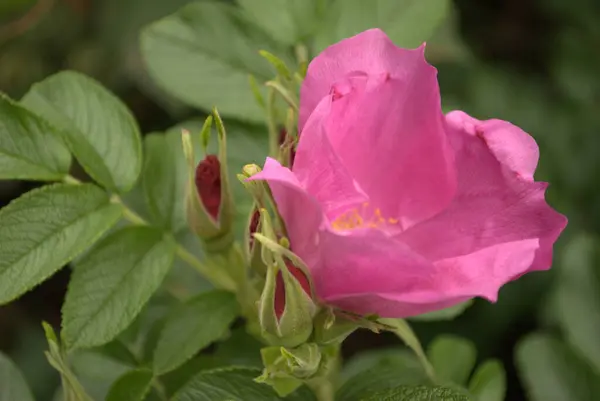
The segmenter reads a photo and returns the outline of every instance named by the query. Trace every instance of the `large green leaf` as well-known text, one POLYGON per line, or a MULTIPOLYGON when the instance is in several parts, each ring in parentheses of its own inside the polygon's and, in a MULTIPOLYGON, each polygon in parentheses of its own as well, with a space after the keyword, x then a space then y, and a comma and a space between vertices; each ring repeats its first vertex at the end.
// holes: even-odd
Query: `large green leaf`
POLYGON ((566 335, 567 341, 586 358, 592 363, 596 370, 600 375, 600 267, 600 260, 595 258, 599 242, 588 236, 580 236, 575 238, 568 243, 559 262, 560 267, 555 296, 555 311, 557 319, 566 335))
POLYGON ((161 230, 148 227, 127 227, 107 237, 84 258, 75 268, 63 308, 63 335, 68 347, 90 347, 104 344, 112 340, 132 322, 159 286, 172 265, 175 249, 174 241, 165 238, 161 230))
POLYGON ((318 24, 319 12, 321 7, 319 7, 320 0, 237 0, 237 2, 262 29, 270 35, 274 39, 285 45, 295 45, 306 39, 311 34, 318 24))
POLYGON ((12 300, 46 279, 88 247, 95 241, 119 219, 122 210, 120 206, 110 203, 107 194, 96 186, 89 184, 78 185, 55 184, 31 191, 12 202, 0 211, 0 305, 12 300))
POLYGON ((17 179, 56 180, 60 179, 68 173, 71 161, 71 157, 69 151, 59 138, 58 132, 45 121, 0 93, 0 179, 17 179))
POLYGON ((328 8, 325 20, 321 25, 322 29, 317 34, 315 40, 316 50, 320 51, 332 44, 371 28, 381 28, 398 46, 410 48, 417 47, 430 38, 449 12, 450 0, 373 0, 369 1, 359 0, 334 0, 328 8))
POLYGON ((587 401, 600 399, 600 383, 599 378, 585 361, 563 343, 549 336, 541 334, 534 334, 521 341, 516 350, 517 365, 531 401, 587 401))
MULTIPOLYGON (((214 401, 218 400, 237 401, 277 401, 282 400, 268 385, 255 383, 254 378, 260 375, 260 370, 240 368, 225 368, 200 373, 191 380, 173 396, 172 401, 214 401)), ((315 399, 311 392, 303 387, 284 399, 287 401, 314 401, 315 399)))
POLYGON ((363 399, 363 401, 470 401, 470 398, 466 394, 455 389, 437 386, 436 387, 422 386, 401 386, 396 388, 388 390, 384 392, 377 393, 363 399))
POLYGON ((156 224, 176 232, 186 226, 185 205, 185 198, 187 179, 187 166, 185 162, 182 149, 181 132, 170 132, 165 135, 157 133, 146 135, 144 142, 145 154, 144 169, 142 177, 142 183, 149 211, 156 224))
POLYGON ((402 385, 428 384, 428 379, 421 365, 412 352, 397 348, 365 352, 351 359, 342 372, 343 383, 336 395, 336 399, 347 401, 358 401, 373 393, 390 389, 402 385))
POLYGON ((14 364, 7 356, 0 352, 0 401, 33 401, 34 399, 28 386, 22 374, 14 364))
POLYGON ((33 86, 23 99, 23 104, 47 120, 61 130, 62 135, 79 162, 94 179, 107 188, 120 192, 126 192, 133 187, 141 170, 141 143, 139 130, 136 122, 130 112, 122 102, 93 79, 72 71, 65 71, 54 75, 33 86))
POLYGON ((154 355, 154 371, 159 375, 173 370, 188 360, 202 349, 220 338, 226 333, 229 326, 237 316, 238 306, 234 295, 224 291, 211 291, 200 295, 187 302, 179 308, 168 318, 160 336, 154 355))
POLYGON ((273 75, 267 62, 258 54, 259 50, 264 49, 280 55, 263 33, 246 21, 237 8, 231 5, 212 1, 204 1, 190 4, 176 13, 150 25, 142 32, 141 41, 142 54, 146 62, 150 74, 162 88, 174 96, 191 105, 208 111, 216 105, 222 115, 255 122, 264 122, 264 115, 256 101, 249 84, 248 75, 252 74, 264 81, 273 75))
POLYGON ((153 374, 151 370, 145 369, 141 369, 128 372, 119 378, 112 386, 106 398, 106 401, 142 401, 147 393, 149 392, 153 378, 153 374))
POLYGON ((476 401, 502 401, 505 399, 506 387, 506 375, 501 362, 494 360, 489 360, 480 365, 475 372, 469 384, 469 392, 472 394, 476 401))
POLYGON ((428 357, 438 377, 461 385, 465 383, 469 377, 476 361, 476 349, 474 345, 471 341, 456 336, 448 335, 443 335, 438 337, 433 341, 428 350, 428 357))

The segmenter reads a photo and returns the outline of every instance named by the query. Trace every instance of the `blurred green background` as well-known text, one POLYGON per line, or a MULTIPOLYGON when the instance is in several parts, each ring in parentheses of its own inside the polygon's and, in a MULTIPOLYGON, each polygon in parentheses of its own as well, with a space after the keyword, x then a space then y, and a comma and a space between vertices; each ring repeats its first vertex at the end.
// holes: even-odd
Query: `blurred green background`
MULTIPOLYGON (((600 3, 594 0, 455 0, 450 17, 437 31, 428 45, 428 59, 438 68, 444 109, 462 109, 480 119, 495 117, 511 121, 533 135, 541 148, 541 160, 536 179, 551 182, 547 197, 551 205, 569 217, 569 226, 557 245, 554 270, 528 275, 504 288, 496 305, 478 301, 453 322, 419 322, 414 325, 425 345, 438 333, 455 333, 471 339, 477 345, 479 358, 501 358, 508 372, 508 400, 545 400, 544 391, 562 401, 594 399, 590 389, 600 377, 600 260, 598 256, 600 224, 600 86, 600 3)), ((99 80, 126 102, 137 118, 143 132, 162 131, 186 119, 197 117, 198 112, 167 96, 150 81, 139 52, 139 32, 143 26, 176 11, 188 0, 0 0, 0 90, 17 99, 35 82, 62 69, 76 69, 99 80)), ((40 323, 42 319, 60 325, 60 308, 69 276, 67 268, 19 300, 0 309, 0 350, 7 352, 18 364, 40 401, 51 400, 59 378, 43 358, 46 345, 40 323)), ((345 355, 396 343, 392 336, 357 333, 345 343, 345 355)), ((0 206, 34 187, 36 183, 0 181, 0 206)), ((100 367, 95 374, 103 376, 100 367)))

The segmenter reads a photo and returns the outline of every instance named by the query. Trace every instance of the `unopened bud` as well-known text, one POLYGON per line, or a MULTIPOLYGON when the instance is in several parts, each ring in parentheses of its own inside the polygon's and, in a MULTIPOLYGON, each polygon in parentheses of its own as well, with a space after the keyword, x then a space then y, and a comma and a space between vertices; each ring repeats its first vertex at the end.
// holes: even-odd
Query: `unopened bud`
POLYGON ((269 266, 267 273, 266 281, 260 301, 259 308, 259 316, 263 337, 273 344, 289 347, 294 347, 307 341, 313 330, 313 318, 317 310, 317 307, 310 296, 311 292, 309 281, 303 271, 290 264, 286 265, 281 256, 276 254, 277 263, 269 266))

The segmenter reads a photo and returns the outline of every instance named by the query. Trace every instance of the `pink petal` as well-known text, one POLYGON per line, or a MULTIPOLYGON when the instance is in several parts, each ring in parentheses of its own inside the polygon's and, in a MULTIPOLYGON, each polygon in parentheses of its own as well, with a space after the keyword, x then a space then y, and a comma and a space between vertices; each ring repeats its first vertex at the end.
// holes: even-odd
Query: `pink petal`
POLYGON ((454 111, 447 114, 446 119, 451 125, 462 128, 467 133, 471 135, 479 135, 486 143, 489 149, 501 164, 505 166, 522 177, 531 180, 536 169, 539 157, 539 150, 537 144, 533 138, 517 126, 505 121, 494 119, 484 121, 480 121, 471 117, 462 111, 454 111))
POLYGON ((324 217, 322 210, 316 199, 306 192, 292 172, 277 161, 271 158, 267 158, 262 172, 253 176, 248 180, 266 180, 270 187, 277 205, 278 210, 284 221, 293 250, 299 256, 309 265, 315 263, 318 251, 315 246, 315 242, 318 241, 318 233, 324 217))
POLYGON ((526 175, 531 175, 531 156, 527 159, 521 155, 531 152, 531 147, 525 150, 520 148, 513 152, 521 157, 511 157, 508 153, 509 147, 490 149, 487 138, 495 136, 498 132, 487 133, 489 126, 482 124, 475 129, 469 120, 453 113, 449 118, 449 134, 452 140, 458 172, 458 187, 456 196, 448 208, 438 215, 411 228, 398 237, 416 251, 433 261, 465 255, 500 244, 531 239, 539 240, 539 248, 532 269, 546 269, 550 264, 552 245, 566 225, 566 218, 549 207, 543 198, 547 184, 533 181, 526 175), (529 164, 514 162, 526 159, 529 164))
MULTIPOLYGON (((445 133, 435 69, 427 64, 420 48, 419 59, 411 60, 402 76, 387 75, 369 76, 354 74, 336 85, 332 109, 327 121, 326 130, 333 147, 350 173, 369 197, 373 205, 381 209, 384 216, 398 219, 402 228, 406 228, 437 213, 449 204, 455 191, 456 181, 451 149, 445 133)), ((397 60, 401 65, 405 60, 397 60)))
POLYGON ((312 112, 323 98, 329 94, 335 82, 352 72, 362 72, 368 75, 377 75, 387 73, 397 77, 407 76, 411 75, 410 69, 422 59, 422 50, 408 50, 399 48, 379 29, 370 29, 352 37, 343 40, 329 47, 312 60, 308 68, 307 74, 301 89, 301 106, 299 122, 299 130, 301 131, 312 112))
POLYGON ((297 148, 293 171, 301 184, 321 205, 326 215, 332 218, 348 209, 364 202, 368 199, 351 176, 333 149, 325 131, 324 120, 330 112, 332 99, 328 96, 321 101, 308 121, 303 132, 297 148))

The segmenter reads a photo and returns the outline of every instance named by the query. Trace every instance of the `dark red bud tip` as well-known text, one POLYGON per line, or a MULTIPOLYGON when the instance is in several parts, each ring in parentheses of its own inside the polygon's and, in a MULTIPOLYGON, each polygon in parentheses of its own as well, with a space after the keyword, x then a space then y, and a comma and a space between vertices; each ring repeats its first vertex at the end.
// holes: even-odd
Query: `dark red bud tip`
MULTIPOLYGON (((277 319, 280 319, 285 309, 286 300, 285 293, 285 286, 281 272, 278 272, 276 279, 276 283, 274 305, 275 312, 277 319)), ((310 295, 311 294, 310 285, 308 279, 302 271, 302 270, 296 267, 288 262, 287 266, 290 272, 296 279, 300 284, 304 291, 305 292, 310 295)))
POLYGON ((216 220, 218 219, 219 208, 221 203, 221 188, 220 167, 220 163, 216 155, 207 155, 206 158, 199 163, 196 169, 195 182, 198 193, 204 207, 211 216, 216 220))
POLYGON ((255 209, 252 215, 252 217, 248 228, 249 242, 250 249, 252 249, 255 240, 253 234, 257 232, 259 221, 260 223, 260 212, 256 209, 255 209))

